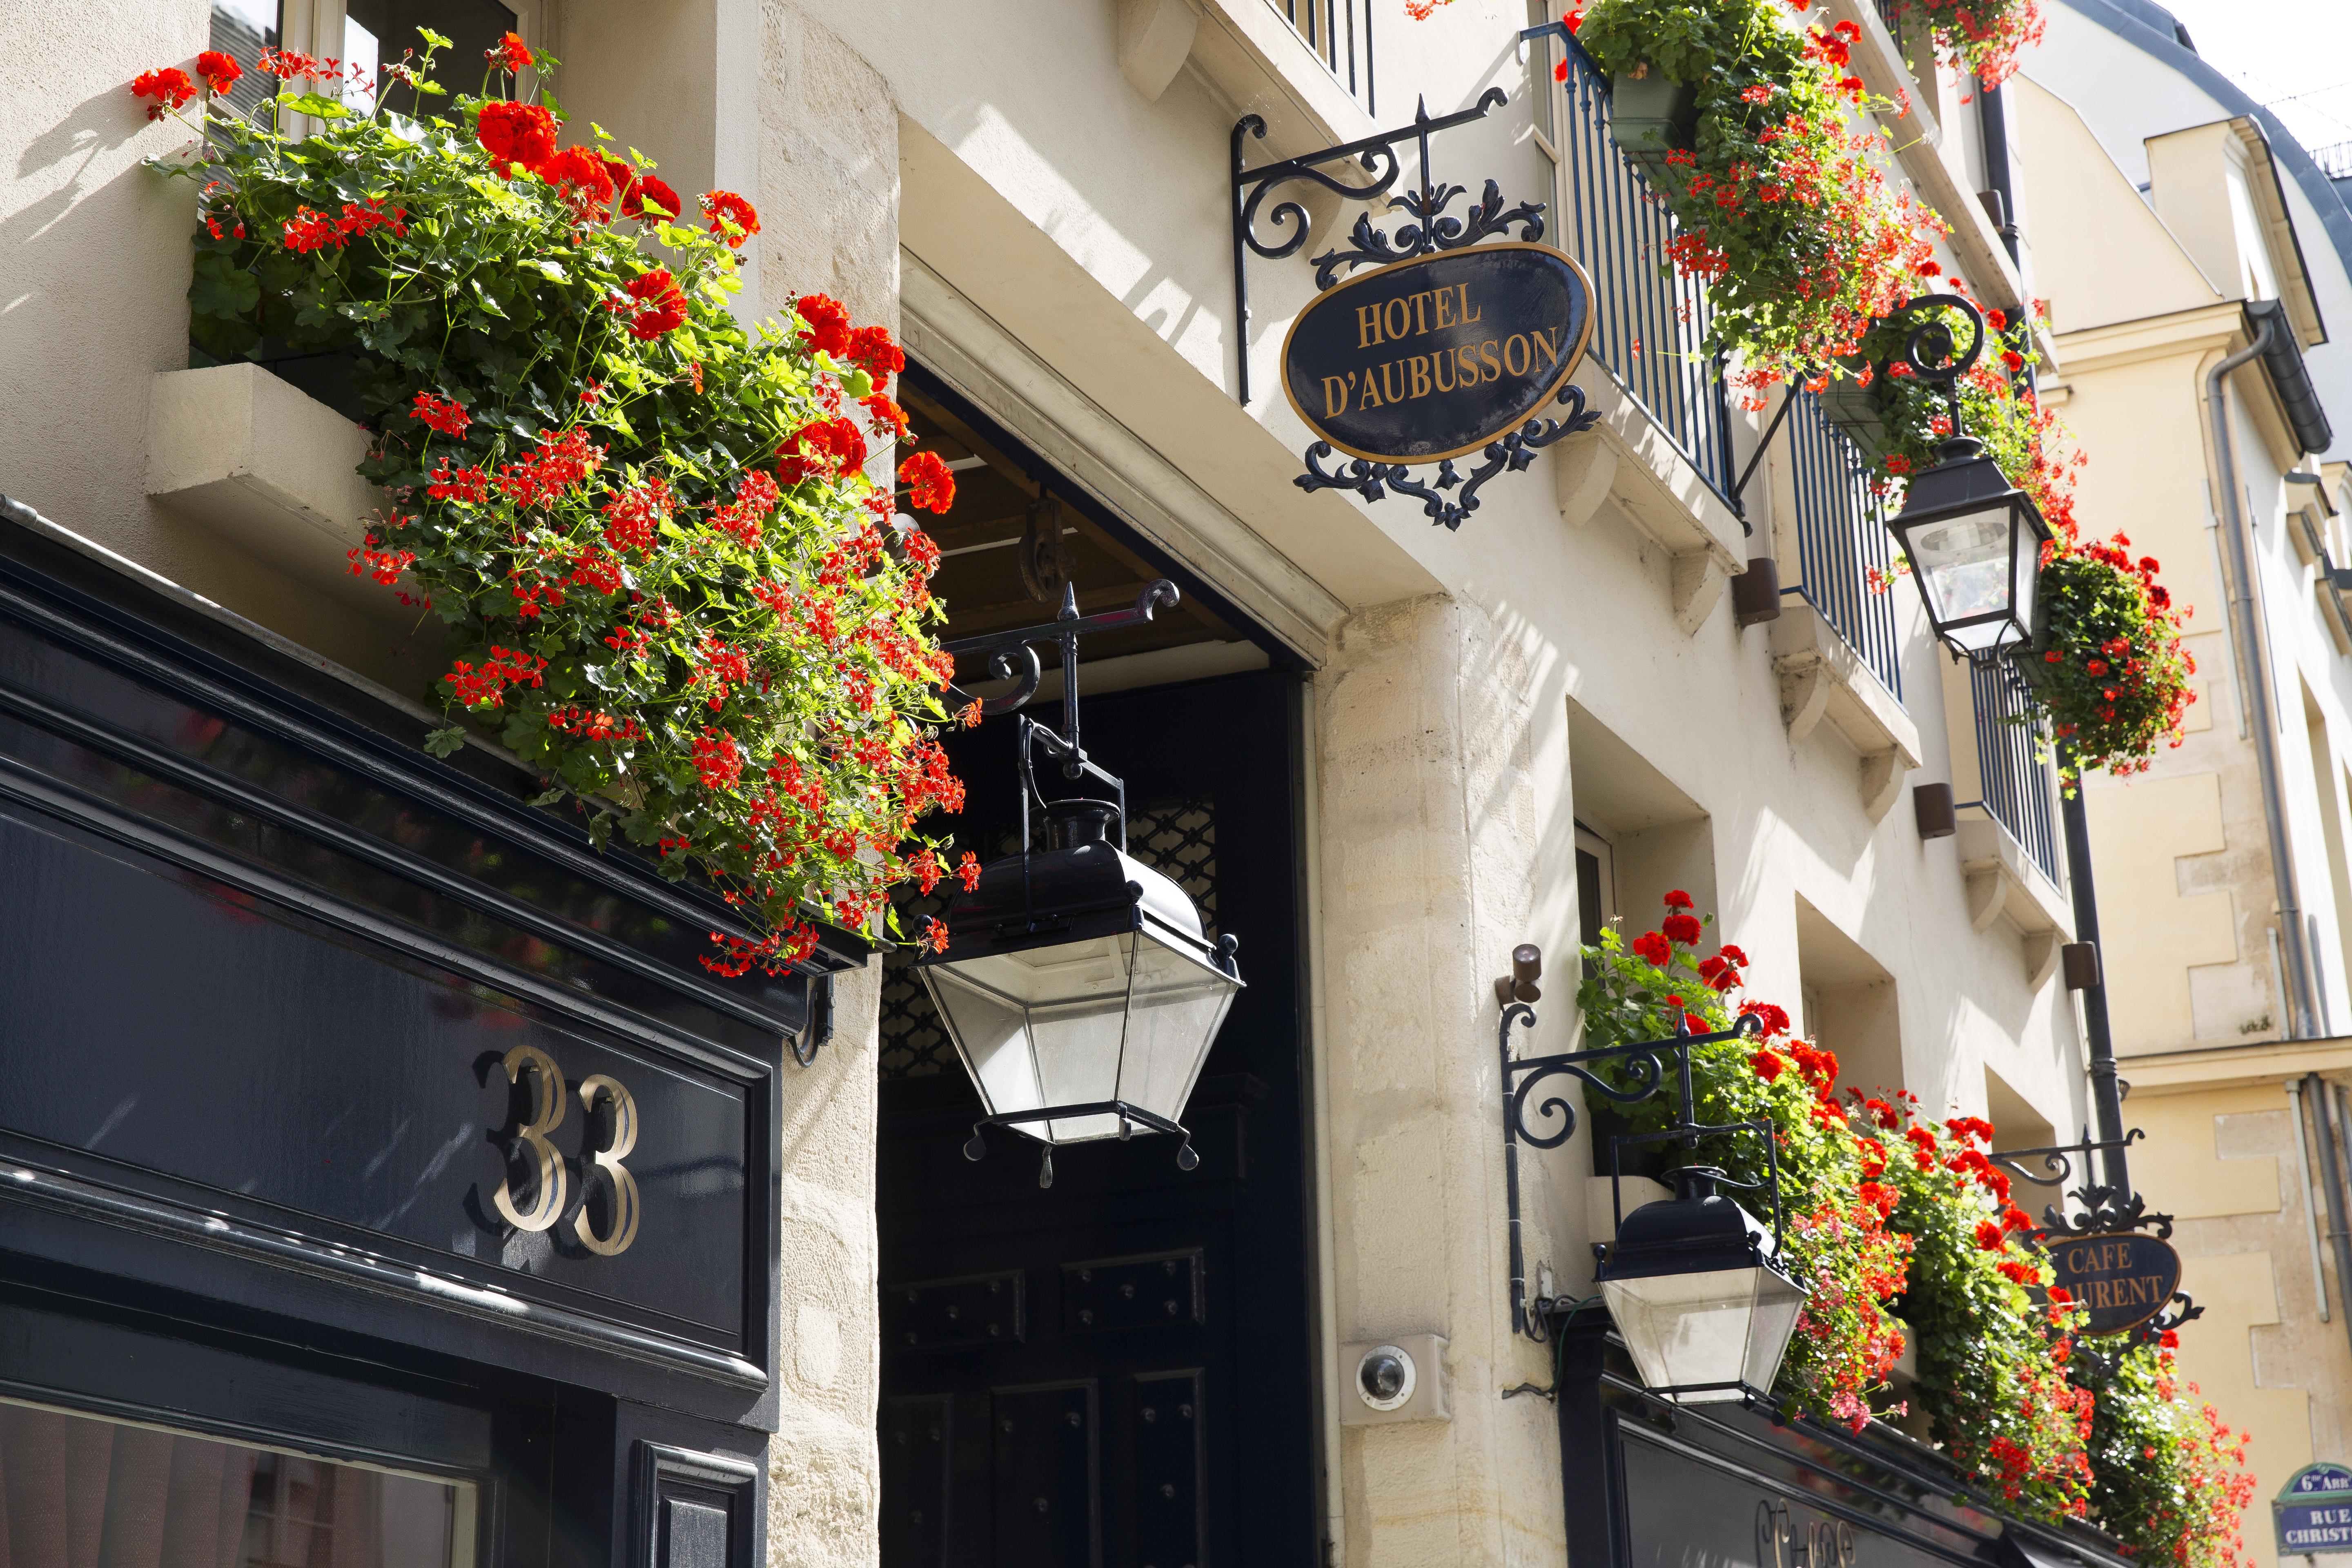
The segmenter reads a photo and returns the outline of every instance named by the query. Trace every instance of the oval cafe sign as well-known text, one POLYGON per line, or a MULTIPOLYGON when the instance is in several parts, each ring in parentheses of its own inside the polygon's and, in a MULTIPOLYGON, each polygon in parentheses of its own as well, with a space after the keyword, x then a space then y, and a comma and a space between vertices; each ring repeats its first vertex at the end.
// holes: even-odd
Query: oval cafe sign
POLYGON ((1470 454, 1521 426, 1559 393, 1584 353, 1591 324, 1591 286, 1574 259, 1545 245, 1514 240, 1433 253, 1365 272, 1319 294, 1297 316, 1284 344, 1282 366, 1285 391, 1297 415, 1327 443, 1353 457, 1385 463, 1433 462, 1470 454))
POLYGON ((2095 1335, 2120 1333, 2138 1326, 2162 1310, 2179 1289, 2181 1274, 2179 1255, 2168 1242, 2146 1234, 2124 1232, 2077 1236, 2053 1236, 2046 1244, 2055 1274, 2054 1285, 2066 1289, 2089 1315, 2084 1332, 2095 1335))

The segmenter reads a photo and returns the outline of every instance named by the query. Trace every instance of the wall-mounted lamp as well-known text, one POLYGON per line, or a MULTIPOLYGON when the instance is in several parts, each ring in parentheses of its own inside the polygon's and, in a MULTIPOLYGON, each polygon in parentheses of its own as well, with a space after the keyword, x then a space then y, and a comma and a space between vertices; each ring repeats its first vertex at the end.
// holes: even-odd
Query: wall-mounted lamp
POLYGON ((1957 831, 1957 815, 1953 787, 1949 783, 1932 783, 1914 786, 1915 818, 1918 834, 1923 840, 1932 840, 1954 836, 1957 831))

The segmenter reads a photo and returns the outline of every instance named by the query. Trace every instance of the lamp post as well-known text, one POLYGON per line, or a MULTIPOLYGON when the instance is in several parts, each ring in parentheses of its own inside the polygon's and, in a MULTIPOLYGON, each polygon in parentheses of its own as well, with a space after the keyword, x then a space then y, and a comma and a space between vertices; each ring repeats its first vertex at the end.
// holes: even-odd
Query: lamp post
POLYGON ((1045 1146, 1038 1184, 1051 1187, 1054 1147, 1155 1131, 1179 1135, 1179 1168, 1199 1163, 1179 1119, 1241 982, 1233 934, 1211 943, 1197 908, 1173 881, 1127 854, 1125 785, 1089 760, 1078 742, 1076 645, 1080 632, 1150 620, 1154 605, 1176 603, 1176 588, 1163 580, 1146 588, 1135 609, 1081 618, 1066 586, 1061 616, 1050 625, 947 646, 955 654, 991 654, 998 675, 1020 681, 995 710, 1026 701, 1040 676, 1033 644, 1050 640, 1062 647, 1065 679, 1062 731, 1019 717, 1018 765, 1023 816, 1021 851, 989 863, 945 910, 946 943, 914 963, 985 1109, 964 1152, 975 1162, 987 1154, 986 1129, 1004 1126, 1045 1146), (1034 761, 1040 749, 1058 762, 1066 779, 1092 779, 1109 797, 1045 798, 1034 761), (1048 843, 1032 843, 1032 810, 1046 818, 1048 843))

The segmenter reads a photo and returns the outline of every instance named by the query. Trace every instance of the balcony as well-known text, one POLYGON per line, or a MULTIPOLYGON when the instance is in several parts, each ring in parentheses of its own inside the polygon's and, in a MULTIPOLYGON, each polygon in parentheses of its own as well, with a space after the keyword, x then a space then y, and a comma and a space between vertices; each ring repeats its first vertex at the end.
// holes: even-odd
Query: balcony
POLYGON ((1559 164, 1558 223, 1550 237, 1581 262, 1593 284, 1593 324, 1585 363, 1575 378, 1601 418, 1598 440, 1576 443, 1554 459, 1562 516, 1581 524, 1603 498, 1612 500, 1671 555, 1674 609, 1685 635, 1696 632, 1746 559, 1748 529, 1729 494, 1732 480, 1731 417, 1719 360, 1701 349, 1712 314, 1704 287, 1674 272, 1666 248, 1677 230, 1644 176, 1622 153, 1610 125, 1611 100, 1607 80, 1587 55, 1571 43, 1553 131, 1559 164))
POLYGON ((1799 743, 1824 719, 1860 753, 1862 802, 1874 822, 1885 816, 1922 753, 1916 727, 1903 708, 1900 647, 1892 595, 1871 585, 1885 581, 1892 561, 1891 540, 1861 451, 1830 421, 1818 397, 1794 390, 1776 459, 1785 479, 1775 492, 1794 520, 1780 534, 1783 609, 1769 631, 1775 670, 1780 679, 1784 720, 1799 743))
POLYGON ((2007 925, 2020 934, 2028 977, 2038 987, 2055 971, 2060 945, 2071 939, 2072 913, 2063 892, 2054 770, 2037 754, 2036 742, 2042 720, 2026 686, 2012 668, 2003 663, 1989 669, 1959 665, 1948 668, 1945 679, 1948 718, 1952 726, 1954 784, 1961 818, 1957 840, 1973 926, 1981 932, 2007 925))

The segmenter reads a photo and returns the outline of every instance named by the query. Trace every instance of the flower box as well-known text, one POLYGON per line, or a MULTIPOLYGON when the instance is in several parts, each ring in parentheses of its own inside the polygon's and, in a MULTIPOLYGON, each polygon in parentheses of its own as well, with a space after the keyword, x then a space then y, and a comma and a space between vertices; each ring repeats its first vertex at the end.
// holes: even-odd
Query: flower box
POLYGON ((1611 76, 1612 127, 1622 153, 1654 184, 1662 184, 1671 176, 1668 153, 1691 147, 1696 127, 1696 91, 1690 85, 1672 79, 1656 68, 1644 67, 1640 75, 1619 73, 1611 76))

